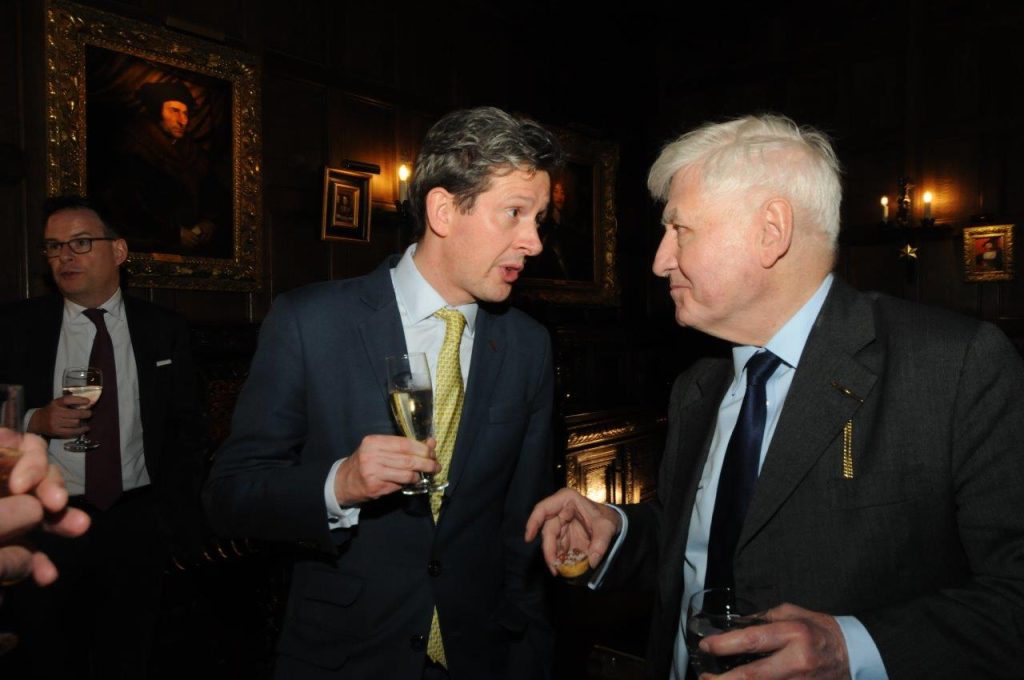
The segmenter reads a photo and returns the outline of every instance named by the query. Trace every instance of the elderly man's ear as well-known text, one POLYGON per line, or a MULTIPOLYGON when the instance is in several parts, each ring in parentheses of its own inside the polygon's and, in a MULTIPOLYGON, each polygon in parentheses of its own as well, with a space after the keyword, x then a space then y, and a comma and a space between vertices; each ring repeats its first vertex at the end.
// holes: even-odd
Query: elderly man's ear
POLYGON ((787 253, 792 243, 793 227, 793 210, 791 204, 785 198, 772 198, 762 206, 760 214, 760 244, 761 265, 765 268, 771 268, 787 253))

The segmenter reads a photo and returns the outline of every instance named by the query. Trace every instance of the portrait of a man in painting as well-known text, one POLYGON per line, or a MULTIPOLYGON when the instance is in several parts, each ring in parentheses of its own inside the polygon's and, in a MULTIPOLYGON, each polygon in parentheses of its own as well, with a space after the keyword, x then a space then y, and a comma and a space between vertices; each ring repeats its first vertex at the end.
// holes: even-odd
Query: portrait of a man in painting
POLYGON ((228 258, 232 255, 231 144, 231 88, 226 81, 91 45, 86 49, 88 155, 88 191, 108 215, 113 227, 127 239, 131 251, 186 256, 228 258))

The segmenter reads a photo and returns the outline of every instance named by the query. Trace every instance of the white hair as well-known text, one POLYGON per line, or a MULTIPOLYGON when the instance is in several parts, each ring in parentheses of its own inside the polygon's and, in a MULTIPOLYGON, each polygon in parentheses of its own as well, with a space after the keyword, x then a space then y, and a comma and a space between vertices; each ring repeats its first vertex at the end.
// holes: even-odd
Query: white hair
POLYGON ((703 186, 712 193, 736 195, 757 188, 768 190, 790 200, 798 217, 802 214, 821 230, 834 250, 839 233, 841 193, 839 162, 826 135, 812 128, 799 126, 787 117, 778 115, 747 116, 722 123, 704 125, 683 135, 664 147, 648 174, 648 187, 655 200, 667 201, 672 178, 680 171, 698 166, 703 186))

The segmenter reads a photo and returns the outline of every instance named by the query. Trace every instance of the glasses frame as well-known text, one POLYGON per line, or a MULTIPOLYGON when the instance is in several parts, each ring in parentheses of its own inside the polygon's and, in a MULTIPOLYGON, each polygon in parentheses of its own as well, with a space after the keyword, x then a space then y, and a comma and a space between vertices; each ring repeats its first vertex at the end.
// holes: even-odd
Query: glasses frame
POLYGON ((105 237, 79 237, 65 241, 47 241, 41 250, 42 254, 49 259, 59 257, 63 251, 63 248, 66 244, 73 254, 85 254, 92 251, 94 241, 109 241, 118 240, 120 237, 105 237), (72 244, 81 241, 87 242, 87 246, 81 250, 77 250, 72 244), (56 250, 54 254, 47 253, 49 246, 56 246, 56 250))

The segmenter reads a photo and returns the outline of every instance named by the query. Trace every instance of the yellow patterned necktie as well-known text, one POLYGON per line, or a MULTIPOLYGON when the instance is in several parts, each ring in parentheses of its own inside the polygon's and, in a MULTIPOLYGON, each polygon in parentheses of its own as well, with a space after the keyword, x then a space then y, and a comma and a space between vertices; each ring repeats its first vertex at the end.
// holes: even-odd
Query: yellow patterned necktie
MULTIPOLYGON (((445 321, 446 326, 444 340, 437 360, 434 395, 434 430, 436 441, 435 456, 442 469, 433 477, 437 481, 447 480, 463 405, 464 395, 460 357, 460 343, 467 319, 456 309, 443 308, 435 312, 435 316, 445 321)), ((433 612, 427 650, 431 659, 447 667, 436 606, 433 612)), ((442 493, 434 493, 429 497, 434 521, 438 520, 442 499, 442 493)))

